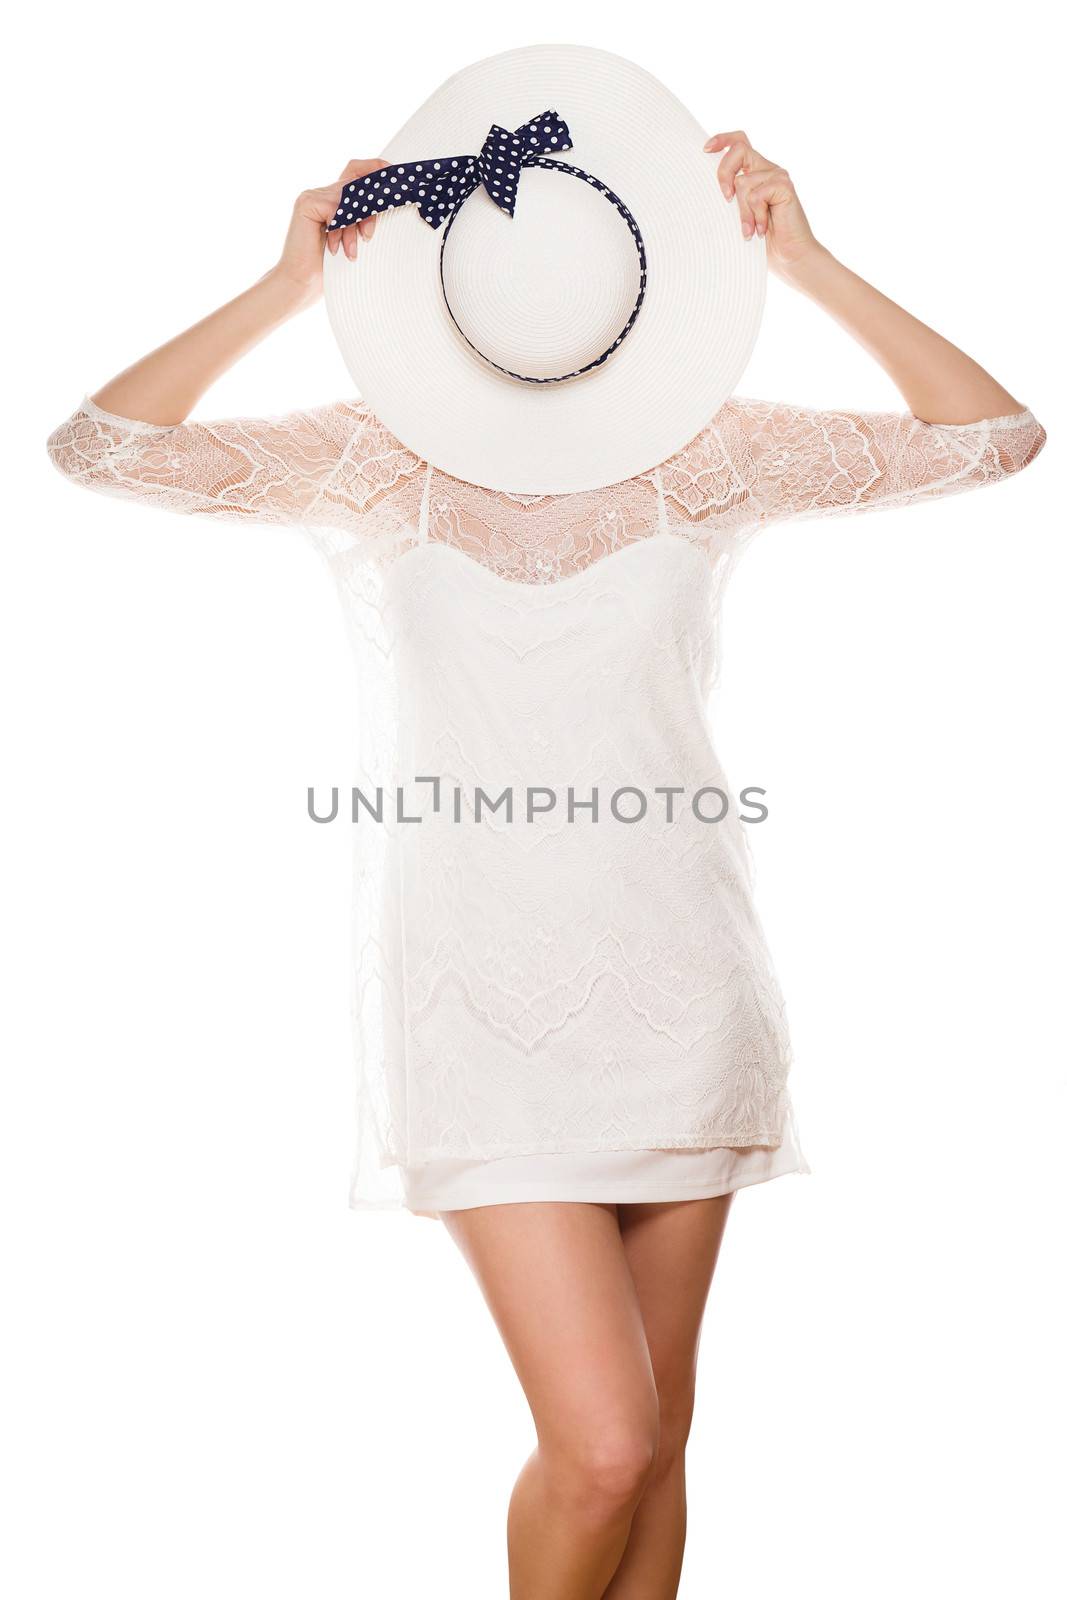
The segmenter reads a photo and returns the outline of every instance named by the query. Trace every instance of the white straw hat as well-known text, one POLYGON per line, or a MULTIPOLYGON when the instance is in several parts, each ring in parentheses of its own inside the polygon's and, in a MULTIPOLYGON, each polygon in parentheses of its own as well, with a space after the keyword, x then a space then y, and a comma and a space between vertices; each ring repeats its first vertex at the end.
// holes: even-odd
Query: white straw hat
POLYGON ((539 45, 506 52, 467 66, 438 88, 381 153, 390 166, 346 187, 332 228, 375 211, 379 218, 373 240, 359 248, 356 261, 326 251, 323 286, 329 320, 347 366, 369 408, 410 450, 448 474, 488 488, 522 494, 556 494, 602 487, 643 473, 673 455, 706 426, 741 378, 759 328, 766 287, 766 242, 741 235, 736 205, 723 199, 700 124, 658 80, 627 59, 582 45, 539 45))

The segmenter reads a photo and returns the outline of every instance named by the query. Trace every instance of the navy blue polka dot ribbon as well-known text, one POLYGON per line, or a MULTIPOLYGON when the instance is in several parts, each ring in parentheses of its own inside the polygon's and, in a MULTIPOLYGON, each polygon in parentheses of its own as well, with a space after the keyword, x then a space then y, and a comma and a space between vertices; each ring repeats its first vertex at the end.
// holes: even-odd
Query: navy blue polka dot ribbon
POLYGON ((624 202, 597 177, 554 158, 556 152, 573 148, 569 128, 556 111, 548 109, 511 132, 494 123, 477 156, 465 155, 391 165, 346 184, 327 232, 343 228, 392 208, 414 203, 423 219, 434 229, 444 226, 440 257, 440 275, 446 310, 465 341, 480 357, 505 375, 529 383, 556 383, 570 380, 599 366, 611 356, 632 329, 645 297, 648 264, 643 239, 636 221, 624 202), (557 376, 533 377, 506 369, 483 354, 463 330, 449 303, 445 286, 444 258, 449 232, 464 202, 481 186, 505 215, 514 216, 522 169, 536 167, 569 175, 592 186, 614 205, 631 233, 638 256, 639 287, 630 315, 611 345, 593 360, 571 372, 557 376))

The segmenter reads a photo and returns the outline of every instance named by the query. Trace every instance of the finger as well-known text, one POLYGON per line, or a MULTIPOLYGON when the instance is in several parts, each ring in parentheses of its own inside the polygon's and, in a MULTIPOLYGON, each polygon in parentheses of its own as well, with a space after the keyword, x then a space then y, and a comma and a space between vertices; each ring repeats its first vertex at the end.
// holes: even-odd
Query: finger
POLYGON ((746 133, 742 130, 735 130, 730 132, 721 132, 712 136, 705 142, 704 150, 711 151, 725 148, 731 144, 739 142, 747 144, 750 142, 746 133))
POLYGON ((747 197, 756 219, 757 231, 762 235, 766 233, 771 219, 771 213, 775 204, 786 202, 795 195, 788 172, 784 169, 775 167, 764 173, 758 174, 747 190, 747 197))
POLYGON ((357 224, 351 224, 340 228, 325 231, 326 247, 334 256, 340 251, 350 259, 355 259, 358 229, 357 224))
POLYGON ((322 191, 323 201, 321 212, 321 219, 325 233, 325 247, 331 254, 336 255, 342 246, 343 229, 329 227, 340 207, 342 185, 339 180, 336 185, 322 191))
POLYGON ((737 172, 748 163, 746 158, 752 150, 747 137, 742 130, 731 132, 719 133, 707 141, 704 147, 705 151, 711 153, 721 150, 727 151, 718 167, 717 177, 724 196, 728 199, 733 197, 737 172))
POLYGON ((340 197, 338 189, 325 189, 318 192, 322 197, 322 205, 313 206, 309 214, 315 216, 323 229, 324 239, 324 248, 332 254, 336 254, 340 244, 339 230, 330 230, 329 225, 336 213, 340 197))
POLYGON ((752 216, 756 234, 763 237, 766 233, 769 221, 769 199, 772 186, 763 182, 758 182, 747 190, 746 197, 752 216))
POLYGON ((752 186, 751 181, 746 173, 740 173, 737 177, 735 186, 742 234, 743 238, 748 239, 754 235, 755 221, 749 196, 749 192, 752 186))
MULTIPOLYGON (((339 180, 336 184, 317 190, 309 191, 305 197, 307 215, 316 219, 324 226, 328 226, 342 209, 343 188, 339 180)), ((333 238, 338 230, 335 230, 326 237, 333 238)))
POLYGON ((750 145, 735 145, 723 158, 719 165, 717 176, 725 197, 731 199, 736 190, 738 177, 751 166, 753 154, 750 145))
POLYGON ((373 235, 376 223, 376 216, 371 215, 366 218, 361 220, 359 227, 361 237, 365 239, 370 239, 373 235))

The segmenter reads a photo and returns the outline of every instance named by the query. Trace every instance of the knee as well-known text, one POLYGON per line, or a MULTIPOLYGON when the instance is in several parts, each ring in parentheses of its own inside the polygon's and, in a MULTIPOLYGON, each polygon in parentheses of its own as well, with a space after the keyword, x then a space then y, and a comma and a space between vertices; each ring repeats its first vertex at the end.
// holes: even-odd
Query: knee
POLYGON ((571 1442, 566 1448, 544 1451, 550 1490, 557 1498, 565 1500, 572 1509, 597 1521, 606 1520, 635 1507, 655 1469, 658 1446, 658 1429, 654 1420, 635 1419, 631 1422, 593 1431, 581 1440, 571 1442))

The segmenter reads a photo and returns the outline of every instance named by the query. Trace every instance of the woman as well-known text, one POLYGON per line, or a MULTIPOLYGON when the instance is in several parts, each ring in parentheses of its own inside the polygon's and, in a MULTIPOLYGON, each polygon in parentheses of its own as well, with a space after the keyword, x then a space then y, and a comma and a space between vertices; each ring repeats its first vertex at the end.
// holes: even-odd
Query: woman
MULTIPOLYGON (((536 1198, 537 1189, 516 1184, 494 1204, 459 1172, 438 1172, 436 1189, 415 1166, 406 1173, 410 1209, 440 1216, 476 1275, 529 1401, 538 1441, 515 1486, 507 1527, 512 1600, 669 1600, 678 1593, 686 1525, 685 1463, 702 1318, 733 1194, 742 1184, 805 1168, 785 1107, 779 1143, 760 1145, 758 1133, 730 1148, 662 1151, 658 1154, 719 1160, 688 1180, 695 1198, 640 1199, 640 1181, 619 1168, 620 1199, 536 1198)), ((813 300, 863 345, 894 381, 908 410, 899 414, 830 413, 730 399, 701 439, 642 482, 679 537, 727 525, 741 536, 777 517, 833 514, 930 498, 997 480, 1024 468, 1044 446, 1045 432, 1025 406, 969 357, 843 266, 814 236, 788 173, 734 130, 707 140, 707 183, 718 185, 748 249, 764 241, 768 265, 781 281, 813 300)), ((423 534, 470 555, 470 521, 457 533, 464 486, 451 479, 440 492, 418 475, 425 465, 361 409, 344 402, 298 417, 202 425, 184 420, 216 379, 272 330, 320 298, 325 251, 353 260, 375 247, 373 215, 327 232, 345 188, 387 164, 350 161, 337 183, 299 195, 280 257, 252 287, 103 386, 48 441, 54 464, 77 483, 187 512, 311 525, 330 560, 341 560, 349 512, 393 503, 406 482, 423 534)), ((538 561, 572 586, 586 566, 542 541, 518 581, 539 581, 538 561)), ((499 574, 514 575, 515 545, 503 552, 489 540, 499 574)), ((466 574, 435 568, 442 587, 466 574)))

